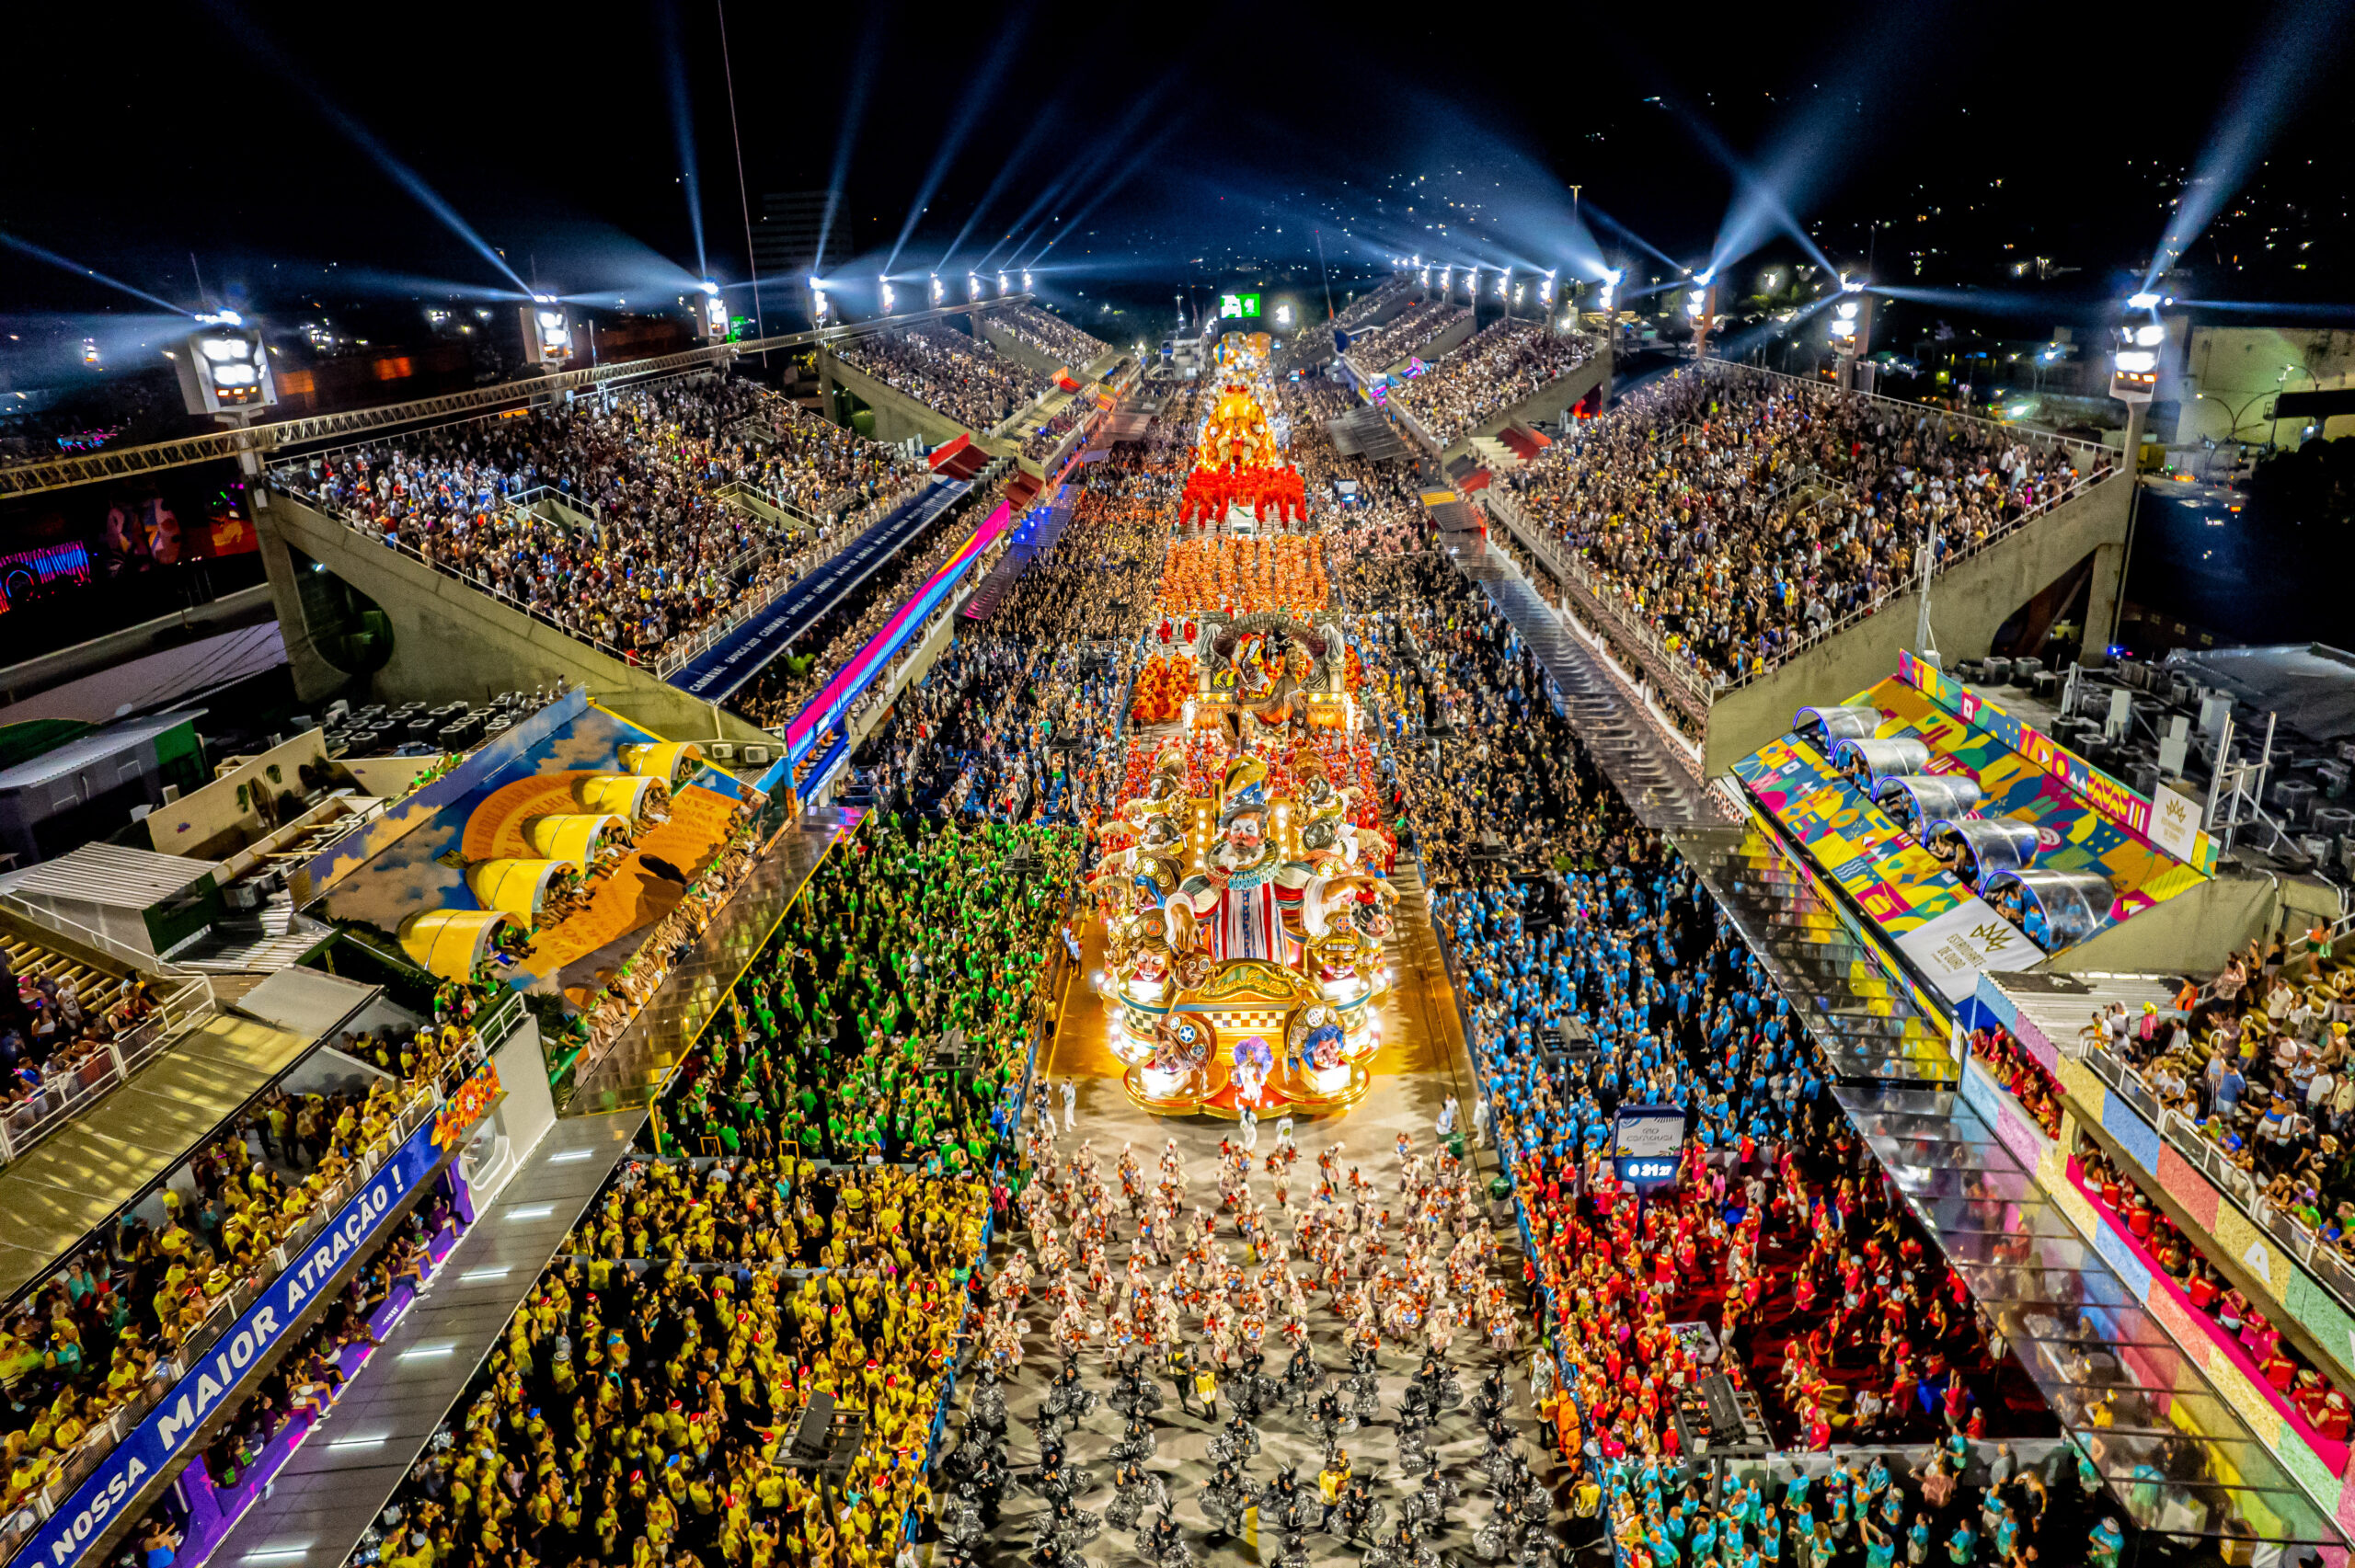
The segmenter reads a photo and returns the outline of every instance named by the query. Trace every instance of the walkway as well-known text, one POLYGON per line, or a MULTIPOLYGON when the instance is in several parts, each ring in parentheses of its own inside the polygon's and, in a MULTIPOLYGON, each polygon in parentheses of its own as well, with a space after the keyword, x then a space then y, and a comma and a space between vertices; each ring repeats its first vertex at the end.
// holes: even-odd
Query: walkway
POLYGON ((615 1115, 559 1120, 522 1170, 477 1218, 418 1299, 339 1395, 330 1413, 208 1559, 229 1568, 334 1568, 344 1562, 419 1456, 575 1222, 623 1156, 646 1116, 641 1109, 615 1115))
POLYGON ((774 840, 748 880, 724 906, 684 962, 675 966, 648 1003, 601 1056, 576 1068, 574 1085, 560 1112, 568 1117, 645 1107, 767 938, 833 841, 865 816, 857 809, 819 808, 805 812, 800 820, 774 840))
POLYGON ((1597 655, 1564 628, 1558 616, 1499 551, 1483 544, 1476 554, 1469 547, 1455 556, 1458 567, 1480 585, 1540 661, 1559 694, 1573 727, 1596 761, 1647 825, 1658 830, 1724 824, 1726 813, 1655 729, 1649 716, 1637 713, 1617 681, 1602 666, 1597 655))
POLYGON ((722 703, 775 659, 795 639, 923 532, 971 487, 965 482, 936 481, 916 497, 885 516, 823 565, 783 592, 770 606, 714 643, 667 679, 669 684, 707 702, 722 703))
POLYGON ((1834 1097, 2005 1339, 2074 1444, 2095 1458, 2121 1514, 2142 1530, 2214 1539, 2224 1535, 2343 1548, 2343 1537, 2137 1299, 2137 1291, 2081 1234, 1984 1119, 1957 1093, 1943 1091, 1840 1088, 1834 1097))

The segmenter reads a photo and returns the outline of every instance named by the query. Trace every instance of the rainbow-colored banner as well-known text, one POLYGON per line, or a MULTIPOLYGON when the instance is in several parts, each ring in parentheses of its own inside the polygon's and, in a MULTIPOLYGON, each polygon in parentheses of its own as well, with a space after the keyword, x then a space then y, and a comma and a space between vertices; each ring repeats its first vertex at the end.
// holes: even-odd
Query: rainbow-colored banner
POLYGON ((956 554, 899 611, 792 720, 786 733, 786 754, 778 769, 787 772, 808 753, 817 738, 832 728, 893 657, 954 589, 972 563, 1006 530, 1011 519, 1011 504, 1001 502, 956 554))

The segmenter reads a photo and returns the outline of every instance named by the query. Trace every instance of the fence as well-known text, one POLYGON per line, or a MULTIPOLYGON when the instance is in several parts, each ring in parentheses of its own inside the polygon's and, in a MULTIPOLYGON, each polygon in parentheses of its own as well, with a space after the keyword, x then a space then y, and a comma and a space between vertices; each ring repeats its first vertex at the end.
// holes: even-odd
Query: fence
MULTIPOLYGON (((2137 1070, 2118 1057, 2108 1046, 2082 1036, 2076 1040, 2058 1042, 2062 1053, 2084 1064, 2209 1181, 2211 1185, 2332 1295, 2339 1308, 2355 1315, 2355 1267, 2319 1235, 2268 1199, 2258 1176, 2233 1162, 2224 1150, 2201 1134, 2195 1119, 2165 1104, 2137 1070)), ((2275 1282, 2277 1299, 2281 1295, 2280 1282, 2275 1282)))
MULTIPOLYGON (((1663 690, 1681 692, 1680 707, 1697 703, 1700 717, 1718 696, 1765 677, 1806 648, 1845 632, 1919 587, 1918 576, 1892 584, 1873 599, 1814 630, 1796 635, 1775 649, 1771 657, 1740 677, 1707 677, 1687 655, 1669 651, 1656 628, 1644 622, 1620 591, 1565 553, 1537 550, 1539 529, 1532 525, 1515 502, 1510 515, 1516 532, 1600 619, 1599 628, 1652 656, 1641 659, 1663 690), (1673 683, 1653 667, 1654 659, 1678 674, 1673 683)), ((2074 439, 2022 430, 1993 421, 1865 393, 1838 394, 1818 383, 1753 367, 1740 367, 1740 373, 1785 383, 1821 398, 1860 398, 1882 405, 1910 422, 1936 416, 1941 433, 1959 428, 1976 429, 2003 442, 2068 454, 2077 464, 2079 474, 2065 486, 1977 538, 1965 542, 1948 541, 1932 573, 1939 577, 2114 476, 2117 454, 2109 448, 2074 439)), ((1855 486, 1811 464, 1781 481, 1767 496, 1770 501, 1809 483, 1855 496, 1855 486)), ((1687 420, 1671 428, 1671 435, 1695 428, 1687 420)))
MULTIPOLYGON (((142 1386, 101 1419, 97 1420, 45 1484, 18 1506, 0 1528, 0 1563, 11 1558, 40 1524, 82 1484, 121 1440, 138 1426, 164 1398, 262 1295, 399 1147, 441 1109, 452 1091, 484 1062, 496 1044, 480 1029, 432 1079, 419 1081, 385 1134, 353 1163, 344 1176, 316 1192, 305 1215, 244 1276, 235 1280, 212 1303, 202 1322, 155 1365, 142 1386)), ((41 1287, 38 1284, 18 1299, 29 1299, 41 1287)), ((486 1019, 504 1016, 495 1007, 486 1019)))
POLYGON ((216 1010, 210 980, 201 975, 186 979, 161 999, 155 1012, 130 1031, 105 1045, 104 1051, 54 1079, 45 1079, 41 1088, 25 1100, 10 1105, 0 1118, 0 1167, 15 1162, 45 1138, 128 1080, 185 1030, 212 1016, 216 1010))
POLYGON ((108 1043, 104 1053, 42 1084, 37 1092, 0 1112, 0 1168, 20 1158, 36 1144, 123 1082, 184 1031, 210 1018, 217 1009, 212 980, 205 975, 167 964, 104 934, 10 894, 0 894, 0 907, 38 930, 44 927, 121 963, 129 973, 159 981, 156 1011, 127 1033, 108 1043))

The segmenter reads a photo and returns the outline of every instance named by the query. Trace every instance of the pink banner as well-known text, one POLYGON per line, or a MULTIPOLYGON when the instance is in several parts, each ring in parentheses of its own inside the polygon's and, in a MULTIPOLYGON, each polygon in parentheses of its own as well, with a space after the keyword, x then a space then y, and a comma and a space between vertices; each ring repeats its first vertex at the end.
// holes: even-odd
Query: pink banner
POLYGON ((790 723, 787 734, 787 757, 795 760, 815 732, 821 731, 836 715, 837 704, 860 687, 867 674, 895 652, 905 629, 925 618, 963 569, 1003 533, 1010 521, 1011 505, 1002 502, 966 543, 890 621, 790 723))

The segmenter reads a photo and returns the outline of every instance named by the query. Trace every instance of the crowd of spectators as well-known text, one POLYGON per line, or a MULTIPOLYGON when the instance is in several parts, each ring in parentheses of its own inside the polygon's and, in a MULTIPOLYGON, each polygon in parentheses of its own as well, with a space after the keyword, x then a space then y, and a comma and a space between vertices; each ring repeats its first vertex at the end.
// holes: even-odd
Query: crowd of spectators
POLYGON ((2349 1061, 2349 1025, 2355 1023, 2355 968, 2317 949, 2292 962, 2278 942, 2269 951, 2256 944, 2234 956, 2204 988, 2185 984, 2171 1008, 2151 1007, 2135 1015, 2118 1003, 2096 1015, 2085 1032, 2138 1071, 2162 1105, 2180 1116, 2247 1177, 2248 1196, 2315 1233, 2317 1242, 2355 1265, 2355 1061, 2349 1061))
POLYGON ((886 330, 837 344, 834 350, 844 362, 980 433, 993 430, 1043 395, 1051 380, 996 352, 993 346, 935 322, 886 330))
POLYGON ((1035 462, 1043 462, 1053 453, 1066 436, 1082 422, 1097 406, 1084 395, 1076 395, 1025 436, 1021 450, 1022 455, 1035 462))
POLYGON ((695 1170, 670 1161, 626 1165, 576 1235, 587 1256, 562 1256, 544 1273, 457 1407, 411 1470, 365 1546, 385 1568, 509 1568, 532 1562, 775 1568, 886 1568, 910 1519, 929 1508, 925 1451, 963 1312, 963 1271, 980 1251, 987 1184, 930 1176, 907 1168, 821 1173, 807 1160, 746 1158, 695 1170), (866 1424, 846 1473, 821 1482, 785 1450, 801 1412, 821 1394, 866 1424), (747 1261, 810 1259, 825 1272, 797 1276, 747 1261))
POLYGON ((1002 326, 1009 335, 1050 358, 1057 360, 1075 373, 1085 370, 1109 350, 1109 345, 1050 312, 1027 304, 1014 304, 994 308, 985 318, 1002 326))
POLYGON ((852 537, 930 482, 930 471, 922 461, 826 420, 791 398, 748 383, 754 399, 752 429, 756 449, 763 434, 770 439, 744 476, 746 483, 816 521, 826 537, 852 537))
MULTIPOLYGON (((158 1189, 159 1219, 128 1213, 105 1236, 71 1258, 14 1311, 0 1334, 0 1380, 19 1425, 4 1441, 10 1466, 2 1518, 56 1474, 89 1433, 142 1392, 235 1288, 258 1276, 280 1242, 312 1218, 368 1154, 390 1149, 395 1118, 408 1098, 407 1081, 378 1079, 362 1087, 304 1093, 275 1088, 246 1110, 234 1127, 196 1152, 179 1180, 158 1189)), ((446 1047, 435 1029, 429 1043, 404 1045, 400 1056, 418 1077, 460 1047, 463 1032, 446 1047)))
POLYGON ((1063 535, 1028 565, 985 622, 964 633, 914 689, 902 692, 890 722, 871 738, 862 757, 886 798, 904 798, 921 811, 1074 822, 1105 807, 1120 785, 1120 701, 1141 659, 1140 624, 1168 539, 1166 526, 1147 504, 1092 488, 1083 491, 1063 535))
MULTIPOLYGON (((458 1219, 444 1184, 437 1183, 427 1196, 358 1267, 321 1316, 278 1356, 272 1368, 207 1427, 214 1433, 198 1457, 205 1481, 215 1492, 215 1505, 234 1517, 241 1505, 275 1475, 269 1460, 327 1416, 348 1380, 382 1344, 381 1336, 431 1280, 457 1233, 458 1219)), ((187 1541, 181 1516, 169 1497, 155 1505, 132 1532, 140 1565, 169 1564, 187 1541)))
POLYGON ((143 979, 95 983, 28 944, 21 952, 26 972, 16 971, 20 956, 0 944, 0 1118, 21 1129, 71 1104, 87 1077, 111 1072, 110 1047, 120 1047, 157 1017, 158 1005, 143 979))
POLYGON ((1604 597, 1707 682, 1733 681, 1778 663, 1797 648, 1913 581, 1934 531, 1941 561, 2010 529, 2109 470, 2107 455, 1998 426, 1714 361, 1649 383, 1504 477, 1532 525, 1559 538, 1604 597))
POLYGON ((1418 286, 1414 276, 1402 272, 1384 280, 1366 293, 1344 305, 1336 317, 1337 324, 1347 331, 1378 315, 1394 302, 1407 295, 1418 286))
POLYGON ((1390 321, 1351 338, 1347 352, 1355 362, 1370 372, 1378 374, 1419 353, 1460 321, 1471 315, 1470 308, 1453 304, 1442 299, 1433 299, 1412 306, 1390 321))
POLYGON ((2181 1289, 2211 1334, 2237 1344, 2246 1368, 2294 1409, 2308 1429, 2303 1436, 2344 1443, 2349 1436, 2352 1411, 2348 1398, 2330 1384, 2308 1356, 2288 1341, 2246 1294, 2230 1281, 2161 1207, 2153 1193, 2157 1184, 2083 1137, 2074 1154, 2079 1183, 2107 1222, 2131 1238, 2132 1245, 2181 1289))
POLYGON ((395 547, 494 592, 567 632, 651 663, 706 627, 769 601, 925 480, 921 465, 833 427, 749 382, 707 372, 511 418, 473 421, 296 459, 275 469, 272 480, 395 547), (723 503, 718 491, 740 483, 814 517, 817 528, 723 503), (507 504, 544 486, 570 515, 551 517, 507 504))
POLYGON ((960 828, 953 820, 877 812, 863 822, 857 837, 824 862, 730 994, 722 1015, 684 1066, 660 1109, 665 1150, 685 1154, 784 1150, 832 1162, 889 1161, 970 1174, 988 1171, 1028 1068, 1031 1024, 1043 1000, 1078 854, 1072 831, 995 822, 960 828), (960 1042, 948 1062, 935 1060, 935 1044, 953 1030, 960 1042))
POLYGON ((1392 404, 1407 409, 1442 449, 1486 420, 1499 415, 1585 364, 1596 353, 1597 341, 1581 334, 1563 333, 1545 322, 1507 318, 1479 331, 1420 376, 1408 380, 1390 394, 1392 404))

